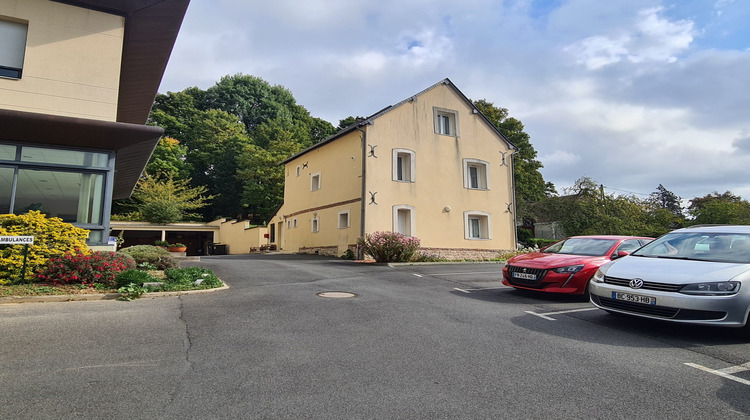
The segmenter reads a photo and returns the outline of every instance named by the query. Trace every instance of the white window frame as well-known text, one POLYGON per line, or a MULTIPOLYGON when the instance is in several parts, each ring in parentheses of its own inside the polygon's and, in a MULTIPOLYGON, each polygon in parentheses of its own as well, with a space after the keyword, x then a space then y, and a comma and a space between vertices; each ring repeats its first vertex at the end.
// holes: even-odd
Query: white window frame
POLYGON ((310 175, 310 191, 316 191, 320 190, 321 186, 321 172, 317 172, 310 175))
POLYGON ((465 188, 475 190, 490 190, 490 166, 488 162, 478 159, 463 159, 464 185, 465 188), (478 186, 472 186, 471 179, 471 168, 473 167, 477 169, 477 174, 478 186))
POLYGON ((459 137, 459 124, 458 113, 457 111, 443 108, 434 107, 433 112, 434 130, 437 134, 455 137, 459 137), (448 128, 446 129, 444 122, 447 121, 448 128))
POLYGON ((395 148, 392 152, 392 180, 399 182, 415 182, 415 174, 416 170, 415 159, 415 152, 408 149, 395 148), (401 166, 403 179, 399 179, 399 166, 401 166), (408 158, 409 162, 406 164, 402 163, 404 158, 408 158), (403 158, 402 159, 401 165, 399 165, 399 157, 403 158))
POLYGON ((416 226, 415 207, 413 206, 403 204, 401 205, 395 205, 392 207, 393 227, 393 232, 399 232, 412 237, 416 236, 416 226), (406 211, 409 210, 409 218, 408 222, 409 226, 409 233, 403 232, 399 229, 399 211, 406 211))
POLYGON ((338 228, 341 229, 345 229, 349 228, 351 224, 350 215, 350 211, 348 208, 347 210, 341 211, 338 212, 338 218, 337 216, 338 224, 338 228), (345 222, 343 225, 342 222, 342 216, 345 216, 345 222))
POLYGON ((311 232, 314 233, 318 233, 320 230, 320 225, 319 220, 320 220, 318 216, 314 216, 311 220, 311 232))
POLYGON ((0 77, 10 79, 21 79, 23 71, 28 34, 28 23, 14 20, 0 19, 0 39, 2 39, 2 43, 0 43, 0 70, 4 70, 8 73, 0 72, 0 77))
POLYGON ((466 211, 463 213, 464 217, 464 236, 466 240, 492 240, 492 226, 491 213, 480 211, 466 211), (471 220, 476 220, 479 219, 479 236, 472 236, 473 230, 471 226, 471 220))

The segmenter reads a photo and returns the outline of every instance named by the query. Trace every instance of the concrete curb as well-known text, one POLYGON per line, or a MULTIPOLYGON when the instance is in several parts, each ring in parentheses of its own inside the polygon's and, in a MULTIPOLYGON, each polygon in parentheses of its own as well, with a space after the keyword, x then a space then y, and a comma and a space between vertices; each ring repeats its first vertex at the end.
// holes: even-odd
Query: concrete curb
MULTIPOLYGON (((102 294, 84 294, 62 295, 17 296, 4 297, 0 297, 0 304, 40 303, 51 302, 85 301, 114 300, 122 296, 120 293, 104 293, 102 294)), ((228 285, 225 284, 219 288, 182 291, 160 292, 152 292, 144 293, 140 298, 152 298, 176 296, 195 294, 209 293, 229 289, 228 285)))

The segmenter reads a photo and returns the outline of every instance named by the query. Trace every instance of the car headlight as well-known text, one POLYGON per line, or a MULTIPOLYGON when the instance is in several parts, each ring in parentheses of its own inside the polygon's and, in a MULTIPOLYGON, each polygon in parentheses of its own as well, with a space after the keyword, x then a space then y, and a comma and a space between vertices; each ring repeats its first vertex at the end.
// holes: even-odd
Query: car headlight
POLYGON ((571 274, 576 273, 580 271, 585 267, 582 263, 581 265, 577 265, 562 267, 552 269, 553 272, 560 273, 571 274))
POLYGON ((592 281, 596 283, 603 283, 604 281, 604 277, 605 277, 603 272, 600 267, 600 269, 598 269, 592 277, 591 280, 592 281))
POLYGON ((709 282, 689 284, 683 287, 679 292, 682 293, 694 295, 728 295, 735 294, 739 291, 741 283, 737 281, 724 281, 720 282, 709 282))

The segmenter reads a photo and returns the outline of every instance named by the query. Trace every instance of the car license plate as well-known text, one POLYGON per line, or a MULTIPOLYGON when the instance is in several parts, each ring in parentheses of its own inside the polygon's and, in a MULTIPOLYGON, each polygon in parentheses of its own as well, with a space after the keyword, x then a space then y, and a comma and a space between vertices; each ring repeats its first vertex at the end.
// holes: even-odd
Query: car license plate
POLYGON ((648 296, 639 295, 627 293, 617 292, 612 292, 612 299, 651 305, 656 305, 656 298, 648 296))
POLYGON ((530 280, 536 280, 536 275, 531 273, 512 272, 512 276, 515 278, 530 280))

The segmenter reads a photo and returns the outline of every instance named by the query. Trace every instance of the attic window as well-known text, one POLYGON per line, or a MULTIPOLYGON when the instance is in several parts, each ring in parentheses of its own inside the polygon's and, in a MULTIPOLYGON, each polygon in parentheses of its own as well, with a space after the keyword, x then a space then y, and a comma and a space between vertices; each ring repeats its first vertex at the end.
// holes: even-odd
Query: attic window
POLYGON ((442 135, 457 137, 459 132, 458 127, 458 115, 457 111, 440 108, 433 108, 434 114, 435 133, 442 135))

